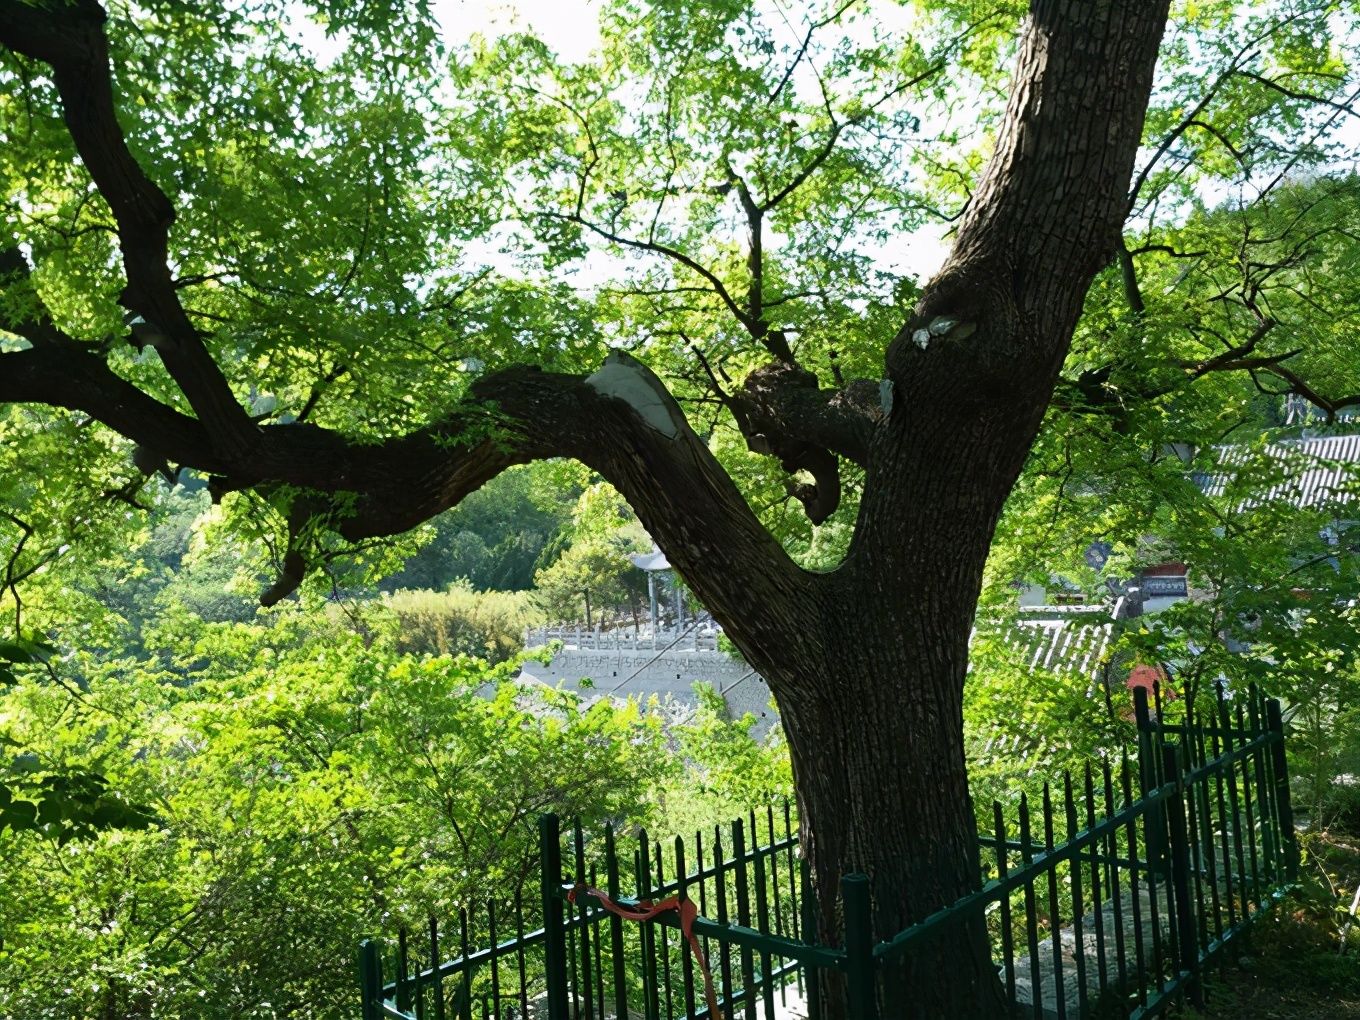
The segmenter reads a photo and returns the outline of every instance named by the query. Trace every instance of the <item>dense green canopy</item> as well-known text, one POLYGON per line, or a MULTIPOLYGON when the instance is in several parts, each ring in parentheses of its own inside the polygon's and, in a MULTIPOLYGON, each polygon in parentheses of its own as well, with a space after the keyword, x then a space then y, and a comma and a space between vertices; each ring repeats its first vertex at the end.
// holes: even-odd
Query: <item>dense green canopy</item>
MULTIPOLYGON (((777 461, 745 450, 737 399, 753 369, 787 349, 822 385, 881 374, 874 362, 916 294, 912 231, 956 219, 994 133, 1020 4, 997 5, 978 21, 968 4, 842 4, 796 12, 747 3, 610 5, 601 14, 601 48, 581 65, 555 60, 550 43, 516 35, 464 42, 443 36, 424 5, 150 5, 117 9, 109 26, 115 107, 131 153, 175 206, 167 256, 177 298, 244 408, 263 423, 304 419, 356 438, 379 439, 444 420, 478 374, 519 363, 590 371, 613 346, 639 353, 666 378, 768 523, 822 565, 836 561, 853 521, 858 469, 842 463, 847 499, 822 529, 811 529, 777 461)), ((1122 424, 1180 434, 1217 427, 1250 397, 1248 376, 1210 378, 1217 369, 1263 366, 1267 385, 1305 390, 1325 406, 1360 390, 1360 372, 1345 345, 1356 315, 1350 218, 1357 185, 1344 175, 1357 130, 1349 104, 1354 12, 1332 3, 1250 6, 1219 1, 1179 9, 1162 52, 1125 244, 1133 287, 1112 266, 1075 343, 1058 403, 1066 410, 1117 410, 1122 424)), ((25 321, 46 322, 157 400, 187 410, 185 393, 152 353, 127 343, 118 222, 76 152, 42 62, 3 50, 4 209, 10 351, 24 347, 25 321)), ((124 503, 144 491, 125 442, 72 413, 12 407, 6 414, 5 508, 23 523, 44 522, 10 573, 21 573, 63 545, 77 550, 131 522, 124 503)), ((289 494, 226 501, 243 534, 271 537, 283 528, 289 494)), ((313 558, 338 551, 323 527, 307 542, 313 558)), ((16 23, 39 17, 20 3, 5 16, 16 23)))
MULTIPOLYGON (((454 39, 431 3, 97 3, 92 0, 0 0, 0 598, 16 634, 1 681, 52 663, 39 631, 72 645, 92 626, 88 581, 143 530, 174 485, 206 486, 216 506, 195 525, 200 556, 222 555, 274 605, 301 590, 305 600, 394 573, 431 533, 422 527, 513 466, 536 463, 518 482, 590 491, 602 476, 631 505, 647 535, 581 527, 576 551, 537 576, 568 595, 651 536, 781 700, 825 938, 836 939, 835 878, 849 869, 873 874, 880 935, 938 908, 977 880, 962 735, 962 695, 974 614, 1011 603, 1014 582, 1060 571, 1091 587, 1106 581, 1079 563, 1091 540, 1106 539, 1124 576, 1159 550, 1194 560, 1215 595, 1130 641, 1145 657, 1173 648, 1205 676, 1239 669, 1218 640, 1260 616, 1280 675, 1296 682, 1329 654, 1357 573, 1351 541, 1322 556, 1315 536, 1340 510, 1293 512, 1249 495, 1274 469, 1264 442, 1288 393, 1330 418, 1360 404, 1358 178, 1360 9, 1338 0, 1179 0, 1138 0, 718 2, 616 0, 601 5, 599 48, 570 61, 530 34, 454 39), (1203 476, 1221 472, 1227 442, 1241 489, 1206 497, 1203 476), (1301 627, 1296 587, 1329 611, 1301 627), (882 741, 861 740, 865 715, 883 720, 882 741)), ((968 1016, 996 1009, 976 931, 939 950, 976 968, 979 999, 920 1004, 968 1016)), ((550 499, 517 502, 528 532, 556 520, 550 499)), ((499 560, 518 585, 542 562, 503 548, 499 560)), ((1011 694, 979 703, 1010 713, 1011 694)))

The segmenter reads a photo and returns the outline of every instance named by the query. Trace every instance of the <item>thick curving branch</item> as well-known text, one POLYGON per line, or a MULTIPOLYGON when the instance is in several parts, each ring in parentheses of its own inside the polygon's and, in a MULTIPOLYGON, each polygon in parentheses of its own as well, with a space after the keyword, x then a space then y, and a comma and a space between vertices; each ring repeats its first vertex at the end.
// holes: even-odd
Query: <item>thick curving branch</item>
POLYGON ((157 401, 114 373, 90 348, 67 340, 0 355, 0 403, 39 403, 87 414, 133 441, 169 459, 212 472, 227 471, 233 463, 217 454, 206 429, 195 419, 157 401))
POLYGON ((867 463, 873 429, 881 414, 876 383, 856 379, 847 386, 830 390, 820 388, 815 375, 790 363, 774 362, 752 372, 737 391, 726 397, 726 402, 751 451, 778 457, 782 468, 791 475, 806 470, 813 478, 812 484, 790 481, 790 491, 801 503, 813 524, 823 523, 839 506, 841 497, 839 457, 863 466, 867 463))
POLYGON ((731 478, 686 421, 680 409, 653 372, 622 352, 611 355, 599 372, 585 378, 548 373, 529 368, 512 369, 478 381, 472 396, 486 403, 502 424, 500 435, 521 457, 570 456, 595 469, 624 495, 650 533, 703 602, 748 651, 752 664, 783 661, 788 653, 789 634, 767 608, 782 605, 795 618, 815 619, 812 578, 801 570, 755 516, 731 478))
POLYGON ((251 448, 258 438, 253 422, 238 401, 181 304, 168 264, 168 238, 175 211, 165 193, 147 176, 129 150, 115 111, 108 40, 104 28, 107 14, 95 0, 36 6, 19 0, 0 0, 0 45, 49 65, 62 102, 65 121, 80 157, 113 214, 122 252, 127 284, 120 300, 141 321, 133 336, 156 347, 165 366, 211 434, 211 441, 220 452, 239 454, 251 448))
POLYGON ((236 456, 221 453, 205 424, 153 399, 116 375, 97 355, 75 343, 65 342, 0 355, 0 403, 32 402, 84 412, 163 458, 214 475, 213 493, 250 488, 297 488, 289 520, 290 540, 280 579, 263 597, 272 604, 291 593, 303 579, 306 551, 298 539, 309 525, 318 524, 353 542, 401 533, 451 507, 509 466, 552 457, 572 457, 593 468, 620 490, 659 545, 718 619, 774 658, 787 655, 788 635, 759 607, 776 603, 811 615, 811 581, 761 523, 655 375, 627 355, 615 354, 594 376, 566 375, 519 366, 481 378, 455 413, 423 429, 378 443, 355 442, 333 431, 304 423, 263 426, 253 448, 236 456))
POLYGON ((822 389, 812 372, 782 363, 771 363, 754 370, 728 401, 742 431, 755 450, 761 445, 776 449, 784 442, 801 443, 820 447, 862 466, 867 463, 873 430, 881 416, 878 383, 867 380, 853 380, 838 389, 822 389))

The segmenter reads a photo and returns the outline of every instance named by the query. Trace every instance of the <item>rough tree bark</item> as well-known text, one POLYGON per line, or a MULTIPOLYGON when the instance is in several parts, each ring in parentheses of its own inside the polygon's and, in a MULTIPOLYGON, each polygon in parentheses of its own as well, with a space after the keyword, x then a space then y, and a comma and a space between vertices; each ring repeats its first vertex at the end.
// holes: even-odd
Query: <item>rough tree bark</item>
MULTIPOLYGON (((437 514, 511 464, 553 456, 577 457, 615 484, 694 591, 774 690, 792 749, 803 837, 821 908, 823 939, 839 941, 837 881, 844 872, 863 871, 872 879, 878 934, 885 937, 974 888, 979 859, 963 754, 961 702, 971 625, 993 528, 1037 432, 1093 276, 1115 253, 1168 0, 1033 0, 1023 33, 1004 127, 960 227, 953 253, 885 354, 884 383, 861 380, 827 391, 780 352, 731 399, 734 416, 753 446, 816 478, 800 495, 814 517, 835 506, 837 457, 864 465, 866 480, 855 537, 845 563, 826 575, 803 572, 764 528, 653 374, 622 356, 589 378, 514 368, 482 379, 462 412, 418 432, 367 446, 315 426, 257 426, 245 416, 176 295, 165 260, 171 205, 130 156, 115 118, 101 8, 89 0, 41 11, 16 0, 0 0, 0 43, 50 65, 77 149, 117 220, 128 282, 123 303, 150 323, 153 341, 194 412, 188 415, 158 402, 117 377, 94 350, 63 335, 44 314, 0 325, 30 340, 30 349, 0 355, 0 402, 37 402, 82 410, 167 459, 214 474, 216 491, 284 483, 313 490, 316 498, 295 508, 296 524, 331 511, 326 494, 357 493, 329 524, 350 539, 397 533, 437 514)), ((960 931, 909 968, 885 978, 903 985, 916 1017, 993 1017, 1004 1011, 983 930, 960 931)), ((293 549, 271 600, 295 589, 306 566, 301 547, 293 549)), ((11 251, 0 286, 26 286, 24 266, 11 251)))

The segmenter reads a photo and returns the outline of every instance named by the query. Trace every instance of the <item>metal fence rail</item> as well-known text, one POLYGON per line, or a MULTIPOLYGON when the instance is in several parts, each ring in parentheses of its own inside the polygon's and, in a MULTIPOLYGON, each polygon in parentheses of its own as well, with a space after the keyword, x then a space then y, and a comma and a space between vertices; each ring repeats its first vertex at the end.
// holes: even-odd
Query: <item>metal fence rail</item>
POLYGON ((370 940, 360 948, 364 1019, 597 1020, 709 1020, 704 974, 673 910, 641 925, 624 920, 586 890, 597 889, 624 908, 679 895, 698 908, 692 929, 711 975, 720 1014, 733 1020, 818 1020, 823 987, 842 989, 854 1020, 904 1015, 906 990, 882 977, 893 962, 926 946, 954 925, 985 920, 1001 982, 1011 1001, 1035 1020, 1074 1020, 1094 1014, 1142 1020, 1183 998, 1199 1000, 1202 972, 1259 913, 1269 908, 1297 877, 1298 856, 1289 797, 1280 706, 1254 693, 1230 703, 1221 693, 1203 721, 1187 705, 1180 724, 1163 722, 1163 707, 1135 691, 1139 755, 1100 763, 1043 790, 1038 805, 1023 797, 1009 826, 1001 804, 993 804, 990 831, 980 837, 983 867, 978 890, 885 940, 873 937, 871 882, 859 874, 842 880, 845 941, 835 946, 819 945, 788 806, 751 815, 728 828, 662 845, 641 834, 621 845, 609 829, 593 840, 576 825, 563 836, 555 816, 542 819, 541 895, 534 930, 526 930, 524 905, 515 900, 506 926, 491 904, 478 924, 486 948, 471 950, 468 915, 460 915, 456 958, 440 963, 439 932, 433 921, 419 951, 406 933, 385 949, 370 940))
MULTIPOLYGON (((509 939, 485 938, 491 949, 468 950, 469 917, 460 914, 458 955, 441 963, 436 924, 420 945, 403 932, 385 954, 373 939, 360 945, 365 1017, 528 1019, 554 1016, 548 1005, 561 997, 574 1017, 707 1016, 706 1010, 682 1012, 696 1003, 695 964, 683 945, 676 918, 662 916, 656 925, 629 925, 584 894, 567 902, 577 884, 605 891, 613 901, 629 905, 679 894, 693 900, 702 916, 695 925, 730 1002, 788 1000, 787 982, 797 979, 795 961, 775 961, 770 953, 786 935, 803 951, 800 907, 803 882, 788 803, 688 840, 652 841, 644 831, 621 848, 608 827, 594 848, 579 825, 567 832, 565 859, 580 882, 564 882, 562 831, 555 815, 540 819, 542 885, 537 917, 548 922, 527 930, 523 903, 515 901, 509 939), (384 983, 383 972, 395 973, 395 980, 384 983)), ((490 903, 475 923, 494 930, 495 908, 490 903)))

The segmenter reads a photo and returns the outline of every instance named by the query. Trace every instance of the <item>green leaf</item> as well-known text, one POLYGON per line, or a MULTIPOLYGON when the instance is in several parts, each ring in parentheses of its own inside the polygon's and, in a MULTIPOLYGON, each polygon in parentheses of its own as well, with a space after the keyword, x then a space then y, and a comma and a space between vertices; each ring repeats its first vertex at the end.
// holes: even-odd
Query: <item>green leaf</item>
POLYGON ((7 825, 15 830, 30 829, 36 828, 36 823, 38 808, 36 804, 26 801, 15 800, 5 806, 0 812, 0 827, 7 825))

